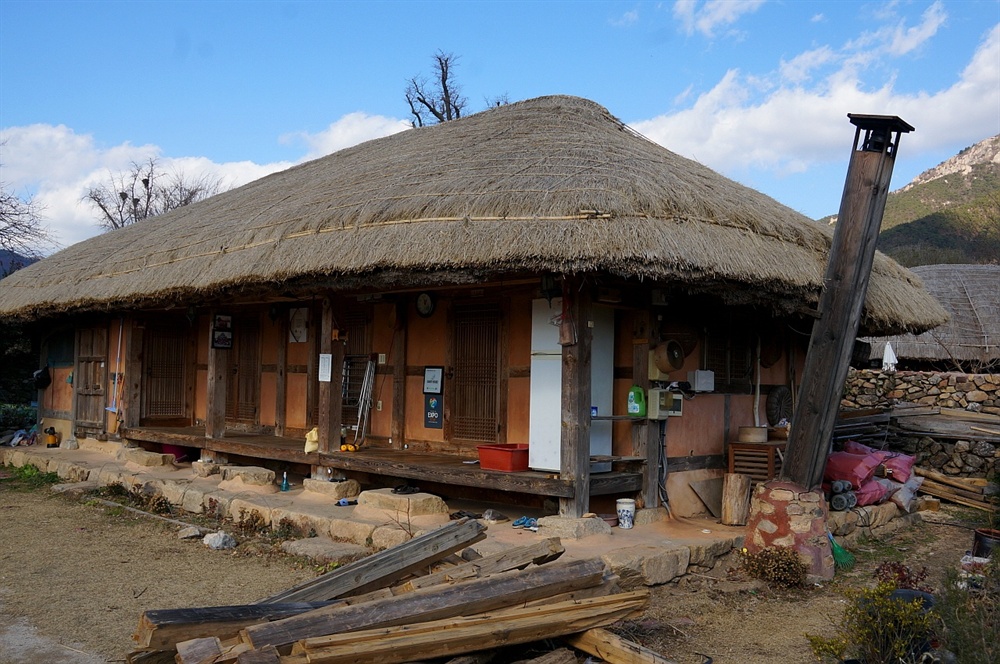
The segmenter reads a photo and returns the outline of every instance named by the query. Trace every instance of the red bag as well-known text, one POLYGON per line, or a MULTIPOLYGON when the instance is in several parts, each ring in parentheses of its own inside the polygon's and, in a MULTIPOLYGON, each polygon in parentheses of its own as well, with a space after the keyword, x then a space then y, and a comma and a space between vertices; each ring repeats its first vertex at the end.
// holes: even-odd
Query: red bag
POLYGON ((878 504, 884 501, 889 492, 888 488, 876 479, 870 479, 864 483, 856 492, 858 506, 862 506, 878 504))
POLYGON ((908 481, 911 477, 913 467, 915 463, 915 457, 900 453, 890 453, 882 462, 888 477, 897 482, 904 483, 908 481))
POLYGON ((835 480, 845 480, 850 481, 853 489, 857 490, 867 481, 872 478, 876 468, 880 465, 880 460, 877 455, 871 454, 863 455, 846 452, 834 452, 828 458, 824 474, 824 480, 831 482, 835 480))

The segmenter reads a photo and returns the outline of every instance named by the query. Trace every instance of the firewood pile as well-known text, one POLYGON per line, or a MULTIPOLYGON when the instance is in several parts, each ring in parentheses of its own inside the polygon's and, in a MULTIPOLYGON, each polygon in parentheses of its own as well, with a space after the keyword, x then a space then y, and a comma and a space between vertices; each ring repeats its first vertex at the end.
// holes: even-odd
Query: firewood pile
POLYGON ((570 664, 577 661, 576 650, 613 663, 670 664, 666 659, 603 628, 616 622, 640 616, 649 602, 648 591, 620 592, 615 577, 600 559, 560 561, 564 549, 556 537, 481 558, 467 547, 485 538, 483 525, 466 517, 249 605, 143 611, 134 638, 139 647, 127 656, 129 664, 159 664, 320 664, 373 662, 383 664, 436 660, 458 664, 486 663, 506 647, 533 644, 521 652, 545 652, 543 656, 519 661, 540 664, 570 664), (551 645, 556 638, 563 642, 556 650, 551 645))

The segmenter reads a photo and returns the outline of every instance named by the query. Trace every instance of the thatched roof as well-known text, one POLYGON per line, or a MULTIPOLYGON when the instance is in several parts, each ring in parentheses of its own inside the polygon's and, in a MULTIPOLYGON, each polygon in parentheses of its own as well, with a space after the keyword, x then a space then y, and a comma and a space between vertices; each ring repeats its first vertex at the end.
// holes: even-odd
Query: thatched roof
MULTIPOLYGON (((270 291, 301 293, 310 288, 379 290, 407 286, 474 282, 505 275, 539 273, 608 273, 630 279, 663 282, 792 311, 818 299, 831 231, 758 192, 735 183, 636 134, 599 105, 581 98, 553 96, 502 106, 458 120, 377 139, 289 169, 175 211, 74 245, 0 282, 0 314, 36 317, 74 311, 125 309, 173 303, 178 305, 270 291)), ((926 329, 943 321, 944 313, 910 273, 882 255, 876 258, 863 324, 871 333, 926 329)))
POLYGON ((871 345, 871 359, 881 359, 886 341, 891 343, 898 360, 937 361, 954 361, 958 363, 979 363, 982 367, 1000 361, 1000 265, 965 265, 946 264, 913 267, 912 271, 921 277, 926 289, 945 307, 951 320, 940 326, 918 335, 909 334, 863 340, 871 345))

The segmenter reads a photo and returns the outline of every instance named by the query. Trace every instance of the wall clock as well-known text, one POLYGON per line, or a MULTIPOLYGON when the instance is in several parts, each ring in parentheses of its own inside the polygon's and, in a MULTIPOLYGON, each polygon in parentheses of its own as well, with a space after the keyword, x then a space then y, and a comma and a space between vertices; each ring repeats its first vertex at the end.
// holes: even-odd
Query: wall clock
POLYGON ((428 317, 432 315, 436 306, 436 302, 434 296, 428 292, 422 292, 417 295, 416 302, 416 309, 418 314, 423 317, 428 317))

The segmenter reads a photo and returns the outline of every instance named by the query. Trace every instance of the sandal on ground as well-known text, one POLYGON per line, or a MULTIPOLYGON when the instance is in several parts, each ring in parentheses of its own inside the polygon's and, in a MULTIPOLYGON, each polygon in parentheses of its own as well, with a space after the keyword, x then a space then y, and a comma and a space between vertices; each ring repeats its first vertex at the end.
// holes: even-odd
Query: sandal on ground
POLYGON ((405 495, 419 493, 420 489, 417 487, 408 485, 401 485, 392 489, 392 493, 401 495, 405 495))
POLYGON ((456 520, 464 518, 479 519, 484 515, 463 510, 459 510, 450 514, 450 519, 456 520))
POLYGON ((522 516, 512 522, 512 528, 518 529, 526 527, 530 519, 526 516, 522 516))

